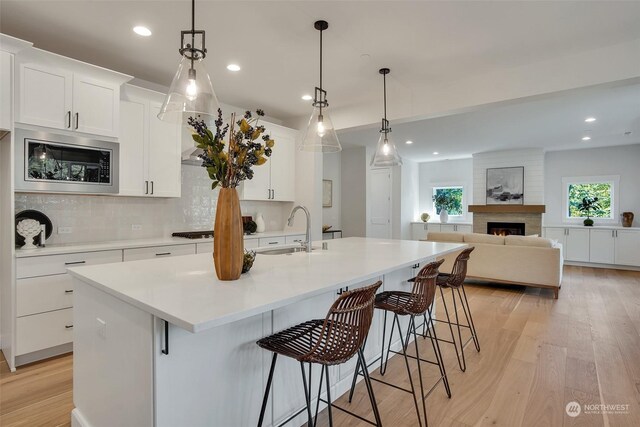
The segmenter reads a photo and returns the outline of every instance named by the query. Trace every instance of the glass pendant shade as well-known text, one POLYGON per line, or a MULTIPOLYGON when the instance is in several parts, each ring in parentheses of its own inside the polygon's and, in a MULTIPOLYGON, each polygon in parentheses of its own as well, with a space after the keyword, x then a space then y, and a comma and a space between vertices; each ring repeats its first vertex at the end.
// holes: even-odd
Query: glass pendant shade
POLYGON ((398 153, 396 146, 389 132, 380 132, 380 135, 376 150, 370 162, 370 166, 376 168, 397 166, 402 164, 402 160, 398 153))
POLYGON ((160 120, 188 126, 187 121, 189 117, 204 120, 207 124, 216 119, 219 106, 217 98, 213 90, 212 84, 208 74, 205 69, 201 59, 192 60, 186 57, 182 56, 176 73, 171 84, 169 91, 158 115, 160 120))
POLYGON ((313 111, 311 116, 305 133, 299 148, 302 151, 307 151, 328 153, 341 151, 341 147, 334 127, 325 107, 321 112, 319 107, 314 107, 313 111))

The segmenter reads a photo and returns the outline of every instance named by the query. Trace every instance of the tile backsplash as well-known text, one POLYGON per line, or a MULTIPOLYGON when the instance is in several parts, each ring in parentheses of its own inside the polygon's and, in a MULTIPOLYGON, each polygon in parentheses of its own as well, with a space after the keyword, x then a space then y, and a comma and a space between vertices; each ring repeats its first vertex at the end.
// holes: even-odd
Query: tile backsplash
MULTIPOLYGON (((198 166, 182 165, 182 186, 180 198, 154 198, 60 194, 15 193, 15 213, 28 209, 34 209, 44 213, 53 221, 54 231, 47 242, 53 244, 81 243, 130 239, 168 237, 174 231, 209 230, 213 229, 218 192, 210 190, 211 182, 203 168, 198 166), (71 234, 58 234, 58 227, 71 227, 71 234)), ((265 220, 267 231, 275 231, 284 229, 286 218, 292 207, 292 203, 278 202, 241 201, 242 214, 254 216, 261 211, 265 220)))

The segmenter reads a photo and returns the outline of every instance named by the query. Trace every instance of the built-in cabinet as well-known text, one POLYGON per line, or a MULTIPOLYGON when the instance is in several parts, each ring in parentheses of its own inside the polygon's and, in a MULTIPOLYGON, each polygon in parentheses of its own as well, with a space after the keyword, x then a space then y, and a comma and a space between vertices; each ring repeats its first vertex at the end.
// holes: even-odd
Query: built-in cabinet
POLYGON ((0 130, 10 130, 12 126, 12 96, 13 56, 10 52, 0 51, 0 130))
POLYGON ((242 200, 295 201, 295 144, 297 131, 280 126, 266 123, 266 133, 270 135, 275 142, 272 155, 264 165, 254 167, 254 176, 252 180, 245 180, 240 187, 240 196, 242 200))
POLYGON ((18 117, 16 121, 27 124, 114 138, 118 137, 120 86, 118 82, 103 80, 79 73, 75 73, 71 69, 50 67, 41 63, 19 63, 18 117))
POLYGON ((583 262, 627 266, 640 266, 640 229, 606 228, 602 227, 594 228, 562 227, 544 227, 544 233, 545 237, 556 240, 563 245, 563 252, 565 261, 583 262))
POLYGON ((123 99, 120 103, 120 175, 119 179, 120 195, 150 197, 180 197, 181 191, 181 130, 178 125, 162 121, 157 118, 162 104, 163 94, 127 85, 124 90, 123 99))
POLYGON ((472 233, 472 224, 455 224, 449 223, 445 224, 435 223, 412 223, 411 226, 412 240, 423 240, 427 238, 428 232, 448 232, 465 234, 463 233, 472 233))

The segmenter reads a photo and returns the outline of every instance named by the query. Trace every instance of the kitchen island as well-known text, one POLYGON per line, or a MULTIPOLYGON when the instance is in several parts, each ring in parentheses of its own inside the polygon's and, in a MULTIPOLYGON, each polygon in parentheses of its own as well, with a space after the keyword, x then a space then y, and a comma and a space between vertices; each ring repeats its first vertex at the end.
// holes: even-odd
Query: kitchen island
MULTIPOLYGON (((253 269, 235 282, 217 281, 210 254, 81 267, 69 269, 74 278, 74 398, 73 425, 86 427, 121 426, 251 426, 256 424, 271 356, 255 344, 258 339, 297 323, 315 318, 323 318, 339 292, 383 280, 383 290, 411 290, 411 284, 407 282, 424 264, 465 247, 460 244, 358 238, 348 238, 330 241, 327 249, 283 255, 258 254, 253 269)), ((265 425, 276 425, 304 406, 299 364, 283 357, 276 369, 265 425)), ((348 389, 355 365, 353 361, 331 369, 332 396, 338 397, 348 389)), ((370 332, 365 357, 370 361, 380 353, 382 318, 376 313, 370 332)))

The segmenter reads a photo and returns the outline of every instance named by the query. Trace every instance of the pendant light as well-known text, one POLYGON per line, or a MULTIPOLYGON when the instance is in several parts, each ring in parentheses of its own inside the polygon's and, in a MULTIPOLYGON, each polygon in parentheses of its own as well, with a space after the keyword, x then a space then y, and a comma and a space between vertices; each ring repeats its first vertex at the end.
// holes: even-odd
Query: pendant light
POLYGON ((378 72, 383 75, 384 101, 384 117, 382 120, 382 125, 380 131, 380 135, 375 153, 372 157, 370 165, 373 167, 388 167, 402 165, 402 160, 397 151, 397 149, 390 135, 391 131, 387 118, 386 85, 386 75, 390 73, 390 68, 382 68, 378 72))
POLYGON ((181 30, 181 42, 179 50, 181 57, 176 74, 173 79, 168 93, 158 115, 160 120, 176 123, 186 126, 188 118, 192 117, 210 122, 216 118, 219 105, 209 77, 202 62, 207 52, 205 45, 205 30, 195 30, 195 0, 192 0, 191 30, 181 30), (197 37, 201 39, 201 47, 197 49, 196 44, 197 37))
POLYGON ((299 149, 302 151, 325 152, 324 153, 341 151, 341 146, 331 120, 327 112, 328 103, 326 97, 327 93, 322 86, 323 47, 322 42, 322 32, 328 28, 328 22, 321 20, 314 22, 314 28, 320 32, 320 86, 315 88, 315 96, 313 104, 313 111, 299 149))

